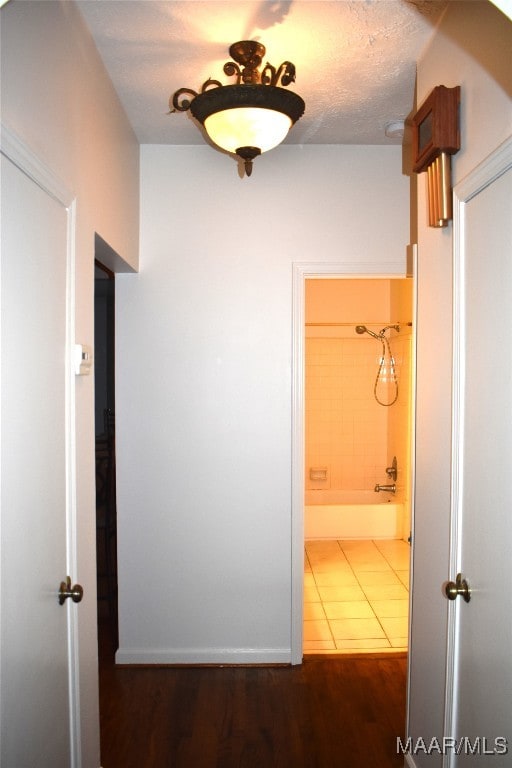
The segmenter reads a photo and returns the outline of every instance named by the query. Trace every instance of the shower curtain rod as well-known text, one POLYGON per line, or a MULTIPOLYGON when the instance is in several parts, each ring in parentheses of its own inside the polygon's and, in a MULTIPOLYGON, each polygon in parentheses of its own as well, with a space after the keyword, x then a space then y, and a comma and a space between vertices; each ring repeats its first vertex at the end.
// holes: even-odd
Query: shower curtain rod
MULTIPOLYGON (((307 327, 354 327, 360 323, 357 322, 326 322, 322 323, 310 322, 306 322, 305 325, 307 327)), ((398 321, 394 323, 388 320, 384 321, 375 321, 367 322, 367 325, 393 325, 412 326, 412 322, 402 322, 402 323, 398 321)))

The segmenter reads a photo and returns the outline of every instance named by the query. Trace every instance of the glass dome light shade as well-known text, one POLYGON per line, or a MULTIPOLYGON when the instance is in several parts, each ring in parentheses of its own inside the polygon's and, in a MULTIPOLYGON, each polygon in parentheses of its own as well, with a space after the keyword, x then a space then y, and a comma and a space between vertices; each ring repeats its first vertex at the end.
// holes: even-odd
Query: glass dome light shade
POLYGON ((214 113, 205 119, 204 126, 210 138, 216 145, 229 152, 236 153, 238 148, 247 146, 259 148, 263 152, 270 150, 281 143, 285 138, 292 124, 290 117, 284 113, 269 109, 254 107, 238 107, 240 108, 227 109, 214 113))
POLYGON ((234 153, 241 147, 255 147, 264 152, 278 145, 286 136, 290 128, 303 114, 305 107, 303 99, 293 92, 277 86, 244 84, 228 86, 214 87, 205 90, 190 102, 190 110, 193 115, 204 127, 210 138, 217 146, 234 153))

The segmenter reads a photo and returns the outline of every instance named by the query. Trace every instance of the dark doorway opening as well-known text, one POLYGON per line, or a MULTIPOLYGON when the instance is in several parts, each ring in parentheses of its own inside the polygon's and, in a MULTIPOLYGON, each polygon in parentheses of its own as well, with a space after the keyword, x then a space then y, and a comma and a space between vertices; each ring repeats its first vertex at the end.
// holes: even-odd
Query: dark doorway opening
POLYGON ((117 526, 116 503, 116 452, 115 429, 115 284, 114 273, 96 259, 95 263, 94 300, 95 343, 94 357, 95 361, 95 441, 96 463, 96 510, 98 633, 100 649, 109 649, 109 654, 117 649, 118 626, 117 605, 117 526))

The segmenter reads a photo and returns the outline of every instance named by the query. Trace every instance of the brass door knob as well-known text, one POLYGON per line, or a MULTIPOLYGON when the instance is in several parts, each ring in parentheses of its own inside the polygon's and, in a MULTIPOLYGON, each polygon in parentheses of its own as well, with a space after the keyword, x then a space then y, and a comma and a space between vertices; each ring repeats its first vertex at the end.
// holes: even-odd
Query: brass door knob
POLYGON ((83 594, 83 587, 79 584, 75 584, 72 588, 71 583, 71 579, 68 575, 65 582, 61 582, 59 590, 59 604, 62 606, 67 598, 71 598, 73 602, 78 603, 82 600, 83 594))
POLYGON ((471 597, 471 591, 468 583, 461 573, 457 574, 455 582, 451 581, 447 582, 445 586, 445 595, 450 600, 455 600, 460 594, 466 602, 469 602, 471 597))

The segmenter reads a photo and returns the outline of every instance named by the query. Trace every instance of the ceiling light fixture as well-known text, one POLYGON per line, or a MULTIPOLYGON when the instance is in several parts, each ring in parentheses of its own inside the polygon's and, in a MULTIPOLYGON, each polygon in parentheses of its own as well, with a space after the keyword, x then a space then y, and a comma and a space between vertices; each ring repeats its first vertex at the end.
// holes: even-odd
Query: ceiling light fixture
POLYGON ((246 174, 251 175, 253 161, 258 155, 275 147, 284 140, 290 128, 304 114, 305 104, 301 97, 283 87, 295 81, 295 66, 290 62, 284 61, 277 70, 267 62, 261 72, 259 71, 266 49, 261 43, 253 41, 240 41, 230 46, 229 53, 233 60, 225 63, 223 72, 229 76, 236 76, 236 85, 223 85, 217 80, 208 79, 203 85, 199 94, 189 88, 179 88, 168 102, 172 112, 189 110, 203 126, 211 141, 221 149, 235 154, 243 160, 246 174))

